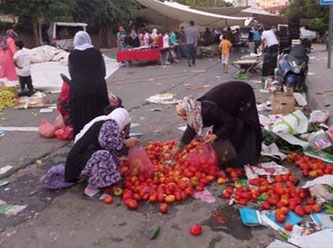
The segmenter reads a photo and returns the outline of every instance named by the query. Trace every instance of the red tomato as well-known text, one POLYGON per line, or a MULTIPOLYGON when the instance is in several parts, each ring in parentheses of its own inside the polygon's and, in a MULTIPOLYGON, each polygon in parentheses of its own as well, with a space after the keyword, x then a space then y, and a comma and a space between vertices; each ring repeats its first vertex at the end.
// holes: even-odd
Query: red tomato
POLYGON ((113 198, 112 197, 108 195, 108 197, 107 195, 104 199, 104 203, 107 204, 112 204, 113 202, 113 198))
POLYGON ((167 213, 168 211, 168 205, 165 203, 163 203, 159 205, 159 209, 161 213, 167 213))
POLYGON ((201 225, 197 224, 195 224, 191 226, 190 229, 190 233, 195 236, 201 235, 202 231, 202 229, 201 225))
POLYGON ((285 223, 284 226, 285 230, 288 231, 292 231, 293 227, 291 224, 285 223))

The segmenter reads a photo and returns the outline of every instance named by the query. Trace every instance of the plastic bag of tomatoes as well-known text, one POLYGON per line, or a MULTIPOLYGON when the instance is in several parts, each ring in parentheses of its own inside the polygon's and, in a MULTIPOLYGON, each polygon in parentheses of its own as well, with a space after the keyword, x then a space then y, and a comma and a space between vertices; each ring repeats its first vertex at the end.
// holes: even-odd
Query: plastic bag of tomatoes
POLYGON ((146 152, 145 148, 140 146, 136 146, 131 148, 130 147, 128 154, 128 159, 129 169, 131 174, 139 177, 150 178, 153 176, 153 165, 146 152))
POLYGON ((192 166, 196 167, 199 171, 206 172, 215 167, 218 165, 217 157, 215 151, 212 147, 211 145, 200 145, 202 146, 198 146, 193 150, 191 151, 187 159, 189 163, 190 161, 191 166, 192 166))

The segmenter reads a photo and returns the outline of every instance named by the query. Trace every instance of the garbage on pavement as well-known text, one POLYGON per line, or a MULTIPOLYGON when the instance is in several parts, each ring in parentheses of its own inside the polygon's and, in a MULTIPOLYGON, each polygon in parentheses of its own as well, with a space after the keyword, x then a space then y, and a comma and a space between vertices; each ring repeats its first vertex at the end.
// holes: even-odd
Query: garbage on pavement
POLYGON ((164 93, 162 94, 156 94, 147 98, 146 100, 149 102, 153 103, 162 104, 173 104, 177 103, 177 99, 174 98, 174 94, 170 93, 164 93))

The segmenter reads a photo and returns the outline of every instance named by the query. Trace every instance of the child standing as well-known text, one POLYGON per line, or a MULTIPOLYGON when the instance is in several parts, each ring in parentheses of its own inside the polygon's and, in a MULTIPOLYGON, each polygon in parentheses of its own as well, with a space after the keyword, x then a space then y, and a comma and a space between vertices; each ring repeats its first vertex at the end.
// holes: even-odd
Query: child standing
POLYGON ((222 65, 224 72, 224 73, 228 73, 228 64, 230 53, 230 51, 232 46, 231 42, 227 39, 226 40, 226 35, 224 35, 223 34, 222 39, 219 45, 219 46, 221 53, 221 59, 222 65))
POLYGON ((17 75, 19 76, 19 80, 21 91, 18 96, 26 95, 30 96, 34 94, 34 93, 31 76, 30 65, 31 63, 29 51, 24 46, 24 42, 20 40, 14 42, 17 48, 17 51, 14 55, 14 63, 16 67, 17 75), (28 93, 24 93, 26 85, 28 89, 28 93))

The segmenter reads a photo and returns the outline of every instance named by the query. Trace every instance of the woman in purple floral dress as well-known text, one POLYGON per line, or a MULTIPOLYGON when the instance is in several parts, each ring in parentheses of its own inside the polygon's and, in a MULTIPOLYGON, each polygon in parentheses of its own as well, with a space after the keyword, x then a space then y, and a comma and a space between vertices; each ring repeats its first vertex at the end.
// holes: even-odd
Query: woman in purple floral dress
POLYGON ((75 137, 75 143, 68 155, 65 167, 65 182, 74 182, 79 180, 86 179, 87 183, 84 193, 85 196, 98 199, 103 199, 105 195, 102 193, 101 189, 119 182, 121 178, 117 168, 119 164, 119 158, 124 148, 134 146, 140 141, 136 138, 130 138, 124 137, 124 131, 129 127, 130 121, 129 115, 126 109, 122 108, 117 108, 108 115, 101 116, 97 117, 87 124, 85 126, 81 132, 75 137))

